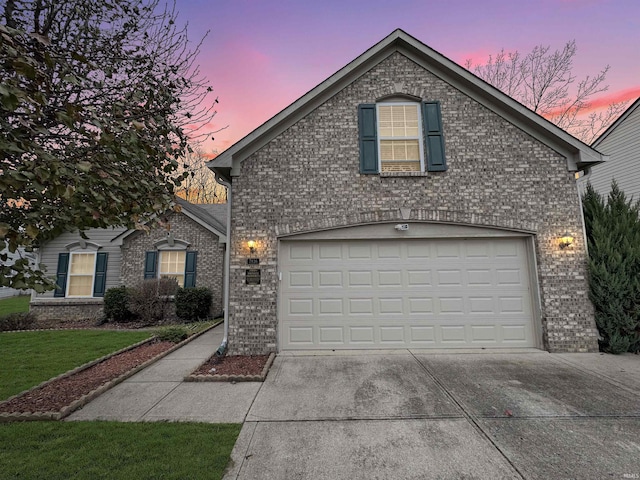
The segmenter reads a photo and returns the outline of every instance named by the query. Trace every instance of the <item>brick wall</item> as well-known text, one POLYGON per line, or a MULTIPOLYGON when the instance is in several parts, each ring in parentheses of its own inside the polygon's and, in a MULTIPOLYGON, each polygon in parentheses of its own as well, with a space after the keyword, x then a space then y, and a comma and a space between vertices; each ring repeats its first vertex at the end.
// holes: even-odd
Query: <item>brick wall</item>
POLYGON ((535 232, 537 264, 540 289, 544 347, 551 351, 597 351, 597 336, 592 307, 587 295, 586 260, 578 195, 573 173, 568 171, 566 160, 557 153, 467 96, 400 54, 395 53, 292 126, 242 163, 240 176, 233 179, 230 315, 230 354, 254 354, 277 350, 277 243, 279 235, 383 221, 440 221, 535 232), (406 93, 441 102, 448 172, 409 176, 359 175, 357 105, 363 103, 374 103, 377 98, 394 93, 406 93), (248 254, 245 241, 251 238, 257 239, 262 277, 260 285, 244 285, 244 271, 248 254), (570 249, 559 250, 557 239, 566 229, 575 234, 575 243, 570 249), (406 220, 401 217, 400 208, 411 208, 410 218, 406 220))
MULTIPOLYGON (((222 294, 224 254, 224 245, 218 244, 218 237, 182 213, 172 213, 168 218, 174 238, 189 242, 188 251, 198 251, 197 262, 196 287, 209 287, 213 294, 212 314, 217 315, 223 311, 223 299, 222 294)), ((123 283, 129 286, 133 286, 141 282, 144 278, 144 270, 145 252, 155 250, 154 243, 167 238, 167 231, 161 228, 151 230, 149 234, 142 232, 137 232, 125 239, 122 249, 122 268, 121 275, 123 283)))
POLYGON ((103 298, 76 299, 60 298, 61 299, 32 300, 30 304, 30 312, 35 315, 37 319, 44 320, 59 320, 62 327, 65 321, 72 320, 76 320, 91 319, 97 322, 102 318, 103 310, 103 298))

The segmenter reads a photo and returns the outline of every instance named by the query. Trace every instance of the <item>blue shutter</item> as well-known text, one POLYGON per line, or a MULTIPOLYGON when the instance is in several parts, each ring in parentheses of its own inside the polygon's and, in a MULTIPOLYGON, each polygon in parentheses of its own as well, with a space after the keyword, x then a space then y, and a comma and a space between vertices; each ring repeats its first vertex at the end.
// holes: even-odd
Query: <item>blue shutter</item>
POLYGON ((439 102, 423 102, 423 122, 425 142, 425 149, 427 157, 427 171, 434 172, 439 172, 446 171, 447 167, 446 163, 440 104, 439 102))
POLYGON ((59 255, 57 268, 56 279, 56 283, 57 287, 54 293, 54 297, 64 297, 66 293, 67 276, 69 264, 69 253, 60 253, 59 255))
POLYGON ((157 251, 147 251, 145 256, 144 279, 153 279, 157 277, 157 251))
POLYGON ((93 293, 93 297, 104 297, 106 284, 106 275, 107 267, 108 253, 97 253, 96 261, 95 276, 93 293))
POLYGON ((197 251, 191 251, 187 252, 186 251, 185 271, 184 288, 190 288, 195 287, 196 279, 196 269, 197 251))
POLYGON ((360 162, 360 173, 365 174, 378 174, 377 130, 376 113, 376 104, 360 104, 358 108, 359 140, 360 162))

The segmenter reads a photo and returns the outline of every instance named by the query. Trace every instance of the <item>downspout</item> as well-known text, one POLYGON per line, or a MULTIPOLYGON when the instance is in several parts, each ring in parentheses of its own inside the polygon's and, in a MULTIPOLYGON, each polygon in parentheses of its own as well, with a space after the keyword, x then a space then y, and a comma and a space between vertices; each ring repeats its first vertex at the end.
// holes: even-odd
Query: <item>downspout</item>
POLYGON ((230 281, 230 261, 231 239, 231 218, 232 194, 231 181, 228 182, 216 174, 215 177, 216 181, 227 188, 227 241, 225 251, 224 285, 224 296, 223 300, 224 314, 224 333, 222 342, 216 352, 216 356, 223 356, 227 350, 228 342, 229 320, 229 303, 230 281))

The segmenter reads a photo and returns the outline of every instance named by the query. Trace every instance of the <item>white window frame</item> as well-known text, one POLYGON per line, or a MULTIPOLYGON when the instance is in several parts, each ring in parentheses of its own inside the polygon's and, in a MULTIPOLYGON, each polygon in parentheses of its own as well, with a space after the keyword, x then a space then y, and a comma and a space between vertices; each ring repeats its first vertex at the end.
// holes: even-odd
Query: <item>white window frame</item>
MULTIPOLYGON (((161 272, 162 260, 162 254, 165 253, 184 252, 184 260, 182 272, 180 275, 182 276, 182 284, 181 288, 184 288, 184 284, 186 275, 186 255, 187 251, 186 248, 163 248, 162 250, 158 250, 157 269, 157 279, 166 278, 161 275, 176 275, 176 272, 167 273, 161 272)), ((172 276, 168 278, 173 278, 172 276)))
POLYGON ((71 251, 69 254, 69 262, 68 266, 66 287, 65 296, 67 298, 93 298, 93 293, 95 286, 95 274, 97 258, 97 250, 85 250, 71 251), (72 274, 73 256, 82 254, 86 255, 89 254, 93 255, 93 267, 91 275, 92 280, 91 284, 90 295, 70 295, 69 290, 72 276, 88 276, 88 274, 72 274))
MULTIPOLYGON (((423 119, 422 104, 418 102, 413 102, 407 101, 403 102, 391 101, 376 102, 376 119, 378 159, 378 174, 383 173, 382 168, 383 161, 381 157, 381 141, 386 140, 418 140, 419 153, 420 159, 420 172, 425 172, 424 136, 423 127, 423 119), (381 136, 380 131, 380 106, 414 106, 417 108, 418 128, 418 137, 395 137, 381 136)), ((409 171, 400 171, 397 173, 409 173, 409 171)))

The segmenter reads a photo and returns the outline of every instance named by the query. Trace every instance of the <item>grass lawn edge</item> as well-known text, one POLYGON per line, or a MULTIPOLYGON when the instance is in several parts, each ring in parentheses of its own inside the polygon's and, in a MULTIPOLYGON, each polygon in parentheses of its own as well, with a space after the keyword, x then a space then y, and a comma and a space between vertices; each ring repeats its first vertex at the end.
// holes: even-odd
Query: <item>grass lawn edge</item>
MULTIPOLYGON (((141 370, 149 366, 162 358, 214 328, 222 323, 222 320, 190 336, 181 342, 114 379, 113 379, 57 411, 49 412, 40 412, 0 413, 0 422, 23 421, 61 420, 103 393, 117 385, 141 370)), ((2 404, 36 389, 58 380, 72 375, 79 372, 119 354, 135 348, 146 343, 153 341, 155 337, 151 337, 86 363, 12 396, 0 402, 2 404)))

